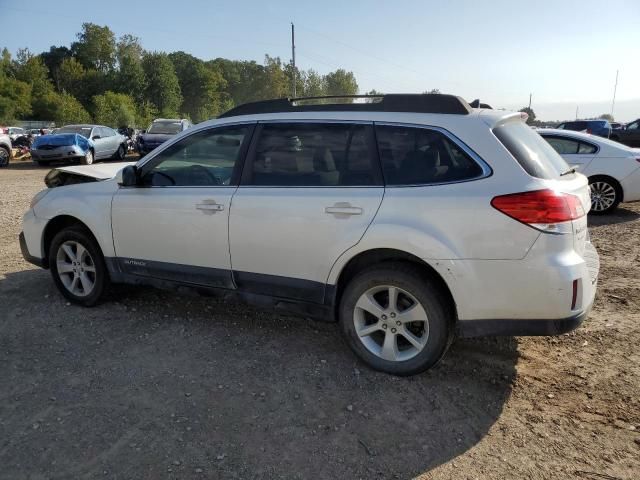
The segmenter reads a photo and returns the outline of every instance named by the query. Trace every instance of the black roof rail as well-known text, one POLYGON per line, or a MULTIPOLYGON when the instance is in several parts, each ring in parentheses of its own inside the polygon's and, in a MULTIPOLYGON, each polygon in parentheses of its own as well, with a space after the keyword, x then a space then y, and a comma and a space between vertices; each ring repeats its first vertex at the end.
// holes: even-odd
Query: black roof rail
POLYGON ((247 103, 235 107, 220 115, 219 118, 243 115, 289 112, 312 112, 345 111, 390 112, 451 114, 466 115, 473 111, 465 100, 458 96, 443 94, 382 94, 380 95, 356 95, 285 98, 247 103), (356 103, 327 102, 333 100, 351 100, 354 99, 369 99, 375 101, 356 103))

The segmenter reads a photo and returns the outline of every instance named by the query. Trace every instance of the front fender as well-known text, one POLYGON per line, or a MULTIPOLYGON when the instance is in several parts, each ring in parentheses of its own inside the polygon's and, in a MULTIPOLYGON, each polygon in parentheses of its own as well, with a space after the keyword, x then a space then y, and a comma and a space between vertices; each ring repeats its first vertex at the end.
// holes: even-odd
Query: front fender
POLYGON ((46 220, 48 225, 50 221, 59 216, 68 216, 76 218, 87 226, 98 242, 104 256, 111 257, 115 255, 111 227, 111 205, 112 199, 118 187, 114 180, 102 181, 65 186, 52 189, 47 195, 44 200, 35 205, 34 213, 37 218, 46 220))

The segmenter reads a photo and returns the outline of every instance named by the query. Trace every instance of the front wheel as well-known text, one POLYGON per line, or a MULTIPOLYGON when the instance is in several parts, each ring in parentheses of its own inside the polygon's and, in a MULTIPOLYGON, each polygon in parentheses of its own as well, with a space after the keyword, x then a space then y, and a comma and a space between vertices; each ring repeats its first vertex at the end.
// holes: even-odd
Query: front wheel
POLYGON ((88 150, 86 154, 82 159, 82 164, 87 165, 89 165, 93 164, 94 160, 94 155, 92 150, 88 150))
POLYGON ((116 153, 116 158, 119 160, 121 160, 125 158, 126 153, 126 149, 124 145, 120 145, 116 153))
POLYGON ((618 184, 612 179, 608 177, 600 177, 596 176, 589 179, 589 183, 591 192, 591 213, 598 215, 610 213, 613 210, 618 206, 622 199, 622 191, 618 184))
POLYGON ((339 318, 342 330, 349 345, 359 358, 374 369, 400 376, 414 375, 435 365, 445 353, 452 337, 452 315, 444 296, 439 288, 425 277, 419 269, 409 264, 391 263, 364 270, 349 282, 340 301, 339 318))
POLYGON ((49 250, 49 264, 52 276, 57 287, 64 297, 75 303, 86 306, 92 306, 98 303, 106 291, 109 285, 109 276, 103 256, 97 243, 85 229, 73 227, 61 231, 54 237, 49 250))

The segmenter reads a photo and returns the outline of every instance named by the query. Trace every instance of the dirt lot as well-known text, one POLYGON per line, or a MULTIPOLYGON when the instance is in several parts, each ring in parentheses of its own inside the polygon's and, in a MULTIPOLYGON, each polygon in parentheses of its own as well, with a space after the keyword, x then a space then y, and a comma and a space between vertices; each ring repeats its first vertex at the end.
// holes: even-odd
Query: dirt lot
POLYGON ((359 364, 342 341, 336 326, 276 315, 239 305, 145 289, 119 287, 101 307, 87 309, 70 305, 57 293, 48 273, 22 261, 17 240, 22 216, 31 198, 43 185, 44 169, 18 164, 0 171, 0 479, 127 478, 359 478, 490 479, 513 478, 554 479, 640 479, 640 205, 625 206, 614 216, 592 220, 591 233, 600 253, 602 265, 598 298, 589 320, 574 333, 552 338, 506 338, 457 341, 442 364, 425 374, 403 380, 374 372, 359 364))

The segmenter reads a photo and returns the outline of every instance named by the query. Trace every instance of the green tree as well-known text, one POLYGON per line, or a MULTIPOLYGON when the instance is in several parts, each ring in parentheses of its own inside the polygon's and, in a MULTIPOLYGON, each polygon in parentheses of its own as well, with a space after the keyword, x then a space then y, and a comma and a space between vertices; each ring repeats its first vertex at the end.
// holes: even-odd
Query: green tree
POLYGON ((108 91, 101 95, 93 96, 94 110, 94 119, 97 123, 114 127, 128 127, 136 125, 136 107, 133 98, 124 94, 108 91))
POLYGON ((442 92, 439 89, 435 88, 433 89, 427 90, 422 93, 424 94, 439 94, 442 92))
POLYGON ((83 23, 81 32, 77 34, 77 41, 71 45, 71 50, 80 63, 87 69, 93 69, 106 74, 114 69, 116 60, 116 42, 114 33, 106 26, 102 27, 92 23, 83 23))
MULTIPOLYGON (((354 75, 352 72, 348 72, 343 69, 339 69, 326 75, 325 74, 326 92, 327 95, 356 95, 358 92, 358 85, 354 75)), ((350 99, 345 99, 345 103, 350 103, 350 99)))
POLYGON ((7 76, 4 72, 0 71, 0 122, 9 123, 17 119, 24 118, 31 114, 32 110, 31 103, 31 86, 26 83, 7 76))
POLYGON ((59 75, 59 90, 75 96, 77 98, 83 98, 85 87, 84 83, 86 75, 86 69, 73 57, 63 59, 58 69, 59 75))
POLYGON ((183 98, 180 111, 190 117, 194 122, 198 122, 215 117, 220 113, 224 103, 224 91, 226 83, 219 69, 208 66, 201 60, 187 53, 181 51, 172 53, 168 55, 174 66, 179 83, 183 98))
POLYGON ((610 114, 604 113, 606 114, 602 114, 597 117, 599 119, 608 120, 606 121, 612 122, 614 121, 614 117, 610 114))
POLYGON ((41 53, 40 55, 49 72, 50 78, 58 90, 60 90, 60 75, 59 70, 62 63, 65 59, 71 58, 71 50, 65 46, 51 46, 48 52, 41 53))
POLYGON ((153 104, 161 116, 168 117, 176 117, 182 102, 182 97, 179 82, 174 67, 167 54, 156 52, 144 54, 142 61, 142 66, 144 70, 147 84, 145 92, 145 98, 153 104))
POLYGON ((49 78, 49 72, 41 57, 35 56, 27 49, 20 49, 17 53, 14 63, 15 78, 29 84, 32 90, 32 97, 35 99, 53 91, 53 86, 49 78))
POLYGON ((312 69, 307 70, 309 71, 304 72, 304 86, 302 90, 302 96, 311 97, 317 96, 321 96, 326 94, 326 86, 325 82, 324 77, 312 69))
POLYGON ((35 120, 53 120, 58 126, 74 123, 87 123, 91 121, 91 117, 78 100, 70 94, 64 93, 58 93, 52 91, 34 101, 34 114, 33 116, 35 120))
POLYGON ((519 112, 520 112, 526 113, 528 116, 526 124, 531 125, 535 124, 536 120, 536 116, 534 110, 529 107, 524 107, 519 110, 519 112))

